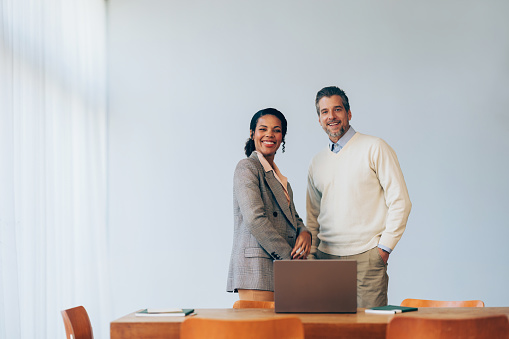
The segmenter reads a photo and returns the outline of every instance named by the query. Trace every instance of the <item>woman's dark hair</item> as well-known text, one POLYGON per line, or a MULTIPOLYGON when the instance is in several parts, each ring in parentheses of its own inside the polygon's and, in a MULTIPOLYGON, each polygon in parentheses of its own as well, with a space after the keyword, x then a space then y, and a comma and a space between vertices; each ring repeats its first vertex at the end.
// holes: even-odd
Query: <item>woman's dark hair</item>
POLYGON ((261 110, 254 114, 251 120, 250 125, 250 138, 246 141, 245 148, 244 146, 246 156, 249 157, 254 150, 256 149, 253 138, 254 131, 256 130, 257 123, 260 117, 267 115, 272 115, 276 117, 281 121, 282 133, 283 138, 282 139, 282 151, 284 154, 285 148, 285 137, 287 130, 287 123, 286 119, 282 113, 276 109, 272 108, 267 108, 261 110))

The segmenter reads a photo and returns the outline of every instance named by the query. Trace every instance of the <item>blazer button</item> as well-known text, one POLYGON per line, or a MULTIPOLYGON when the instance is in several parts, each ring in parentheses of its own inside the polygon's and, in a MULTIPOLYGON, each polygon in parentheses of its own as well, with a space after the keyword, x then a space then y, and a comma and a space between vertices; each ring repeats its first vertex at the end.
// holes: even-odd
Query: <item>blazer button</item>
POLYGON ((273 216, 276 217, 277 217, 278 213, 277 212, 273 212, 273 216))

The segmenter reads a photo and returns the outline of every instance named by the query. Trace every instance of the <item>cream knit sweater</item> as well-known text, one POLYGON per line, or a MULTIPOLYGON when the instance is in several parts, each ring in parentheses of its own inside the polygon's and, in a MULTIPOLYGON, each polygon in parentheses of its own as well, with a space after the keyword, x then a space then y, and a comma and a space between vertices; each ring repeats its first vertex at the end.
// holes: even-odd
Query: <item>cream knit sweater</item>
POLYGON ((411 204, 404 178, 395 153, 391 147, 381 139, 363 134, 356 133, 339 153, 335 154, 326 148, 314 157, 309 167, 307 197, 307 227, 313 235, 311 253, 315 253, 317 248, 324 253, 340 256, 359 254, 380 244, 393 249, 403 234, 411 208, 411 204))

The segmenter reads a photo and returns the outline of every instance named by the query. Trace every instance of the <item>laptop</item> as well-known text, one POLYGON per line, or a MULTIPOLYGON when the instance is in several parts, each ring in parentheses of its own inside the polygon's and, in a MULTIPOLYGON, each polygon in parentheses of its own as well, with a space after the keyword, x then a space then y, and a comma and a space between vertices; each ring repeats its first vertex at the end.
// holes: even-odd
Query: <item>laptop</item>
POLYGON ((357 313, 357 260, 275 260, 274 265, 274 289, 275 313, 357 313))

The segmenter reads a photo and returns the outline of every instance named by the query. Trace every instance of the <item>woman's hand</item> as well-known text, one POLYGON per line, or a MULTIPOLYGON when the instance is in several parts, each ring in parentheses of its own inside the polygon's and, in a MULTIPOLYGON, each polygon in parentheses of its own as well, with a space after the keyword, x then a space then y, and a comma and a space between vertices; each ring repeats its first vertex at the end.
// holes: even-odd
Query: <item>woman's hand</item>
POLYGON ((292 259, 305 259, 308 255, 310 251, 311 247, 311 235, 308 231, 304 231, 299 234, 299 235, 296 240, 296 242, 294 248, 293 248, 291 253, 292 259))

